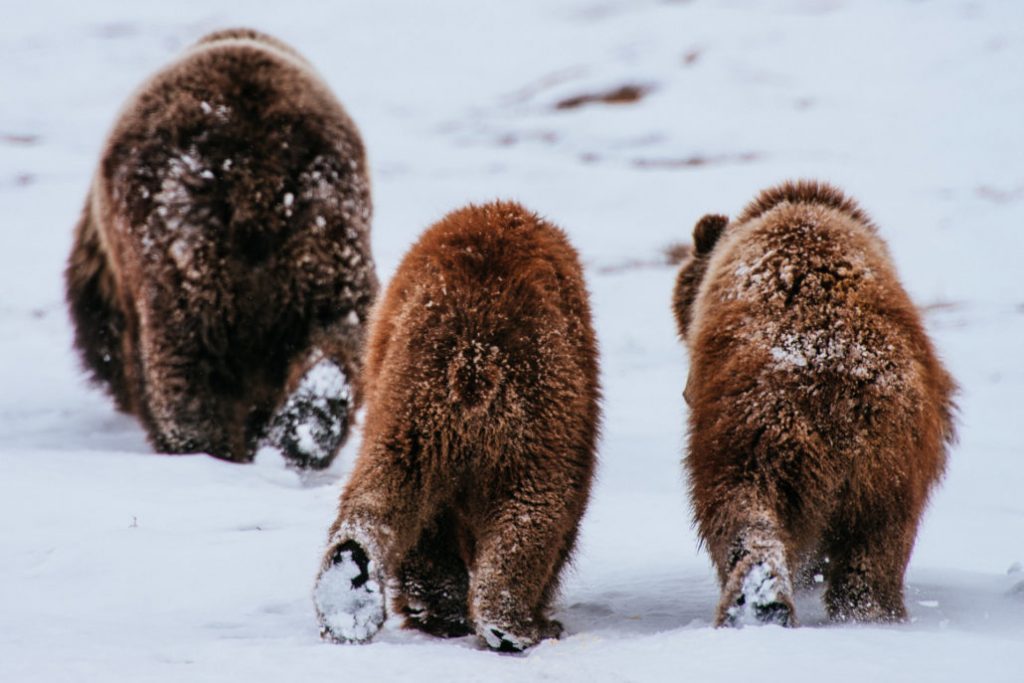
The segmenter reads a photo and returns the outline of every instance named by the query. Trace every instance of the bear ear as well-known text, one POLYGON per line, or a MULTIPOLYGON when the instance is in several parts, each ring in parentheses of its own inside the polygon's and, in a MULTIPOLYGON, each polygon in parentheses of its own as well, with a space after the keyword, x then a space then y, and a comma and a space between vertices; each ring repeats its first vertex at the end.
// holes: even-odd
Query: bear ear
POLYGON ((696 255, 704 255, 711 251, 729 222, 726 216, 715 214, 707 214, 698 221, 694 229, 693 236, 696 255))

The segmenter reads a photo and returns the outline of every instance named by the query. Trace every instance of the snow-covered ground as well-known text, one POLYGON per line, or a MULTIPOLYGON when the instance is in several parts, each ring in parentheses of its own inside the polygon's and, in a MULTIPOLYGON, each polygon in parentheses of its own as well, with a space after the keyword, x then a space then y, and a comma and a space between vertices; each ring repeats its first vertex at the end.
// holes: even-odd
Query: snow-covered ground
POLYGON ((658 2, 650 0, 291 2, 12 2, 0 23, 0 623, 0 681, 408 680, 763 681, 1024 681, 1024 271, 1024 2, 821 0, 658 2), (173 457, 152 454, 139 427, 84 381, 71 350, 60 276, 74 224, 106 131, 127 94, 146 76, 208 30, 240 24, 262 28, 292 43, 318 67, 362 129, 371 156, 376 210, 373 244, 384 282, 417 232, 458 204, 501 196, 518 199, 565 227, 585 257, 601 345, 606 398, 599 475, 575 564, 556 611, 568 634, 516 658, 482 651, 472 639, 443 641, 389 627, 368 646, 335 646, 319 641, 310 596, 312 581, 340 485, 352 465, 355 441, 327 474, 303 480, 269 456, 239 467, 201 456, 173 457), (924 308, 938 348, 961 384, 961 439, 924 522, 908 575, 909 624, 885 627, 828 625, 814 594, 799 599, 803 628, 711 629, 717 589, 707 556, 697 549, 681 472, 686 362, 668 311, 673 269, 657 265, 666 244, 687 240, 695 220, 706 211, 735 212, 762 187, 794 175, 830 179, 858 198, 882 226, 908 290, 924 308), (638 102, 558 108, 557 102, 630 84, 648 89, 638 102))

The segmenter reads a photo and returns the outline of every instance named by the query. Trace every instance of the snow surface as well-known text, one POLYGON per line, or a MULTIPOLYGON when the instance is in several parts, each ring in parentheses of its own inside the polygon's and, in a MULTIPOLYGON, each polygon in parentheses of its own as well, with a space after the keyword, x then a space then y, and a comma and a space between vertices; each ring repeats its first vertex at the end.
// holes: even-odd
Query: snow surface
POLYGON ((0 25, 0 466, 0 681, 448 680, 725 681, 1023 681, 1024 672, 1024 444, 1021 403, 1024 386, 1024 133, 1024 3, 1014 0, 812 0, 671 2, 612 0, 290 3, 181 0, 169 3, 36 1, 8 11, 0 25), (392 618, 369 646, 332 645, 320 640, 310 593, 340 485, 351 468, 356 438, 326 473, 301 478, 270 455, 244 467, 201 456, 152 455, 140 428, 85 382, 73 354, 60 277, 73 229, 106 133, 123 101, 144 78, 205 32, 239 23, 267 30, 298 47, 334 88, 364 133, 374 180, 373 247, 384 283, 417 233, 453 207, 500 196, 518 199, 565 227, 586 260, 602 354, 606 417, 599 471, 576 562, 555 611, 567 634, 516 657, 486 652, 471 638, 446 641, 397 629, 392 618), (909 624, 885 627, 828 625, 817 593, 796 597, 800 628, 712 629, 717 583, 692 530, 680 461, 684 442, 686 361, 668 312, 673 269, 648 266, 668 243, 685 240, 704 212, 736 213, 761 187, 799 175, 834 181, 858 198, 879 224, 910 294, 923 306, 938 348, 962 386, 960 441, 924 522, 907 577, 909 624), (651 88, 639 102, 555 109, 566 98, 609 91, 626 83, 651 88))

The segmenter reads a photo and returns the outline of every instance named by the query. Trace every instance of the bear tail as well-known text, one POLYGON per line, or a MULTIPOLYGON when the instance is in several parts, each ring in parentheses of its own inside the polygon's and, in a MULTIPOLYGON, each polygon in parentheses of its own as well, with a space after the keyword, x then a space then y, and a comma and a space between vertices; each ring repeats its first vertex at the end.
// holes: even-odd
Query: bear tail
POLYGON ((448 365, 447 373, 449 402, 473 413, 486 413, 494 402, 505 382, 504 355, 500 348, 494 345, 488 345, 474 339, 458 345, 448 365))

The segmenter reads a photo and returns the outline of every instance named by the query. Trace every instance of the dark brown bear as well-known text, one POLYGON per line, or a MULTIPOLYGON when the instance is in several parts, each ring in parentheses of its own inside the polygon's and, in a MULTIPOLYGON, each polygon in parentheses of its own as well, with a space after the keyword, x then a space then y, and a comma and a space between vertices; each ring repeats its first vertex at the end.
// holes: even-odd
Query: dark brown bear
POLYGON ((357 384, 364 324, 378 287, 369 245, 371 202, 363 145, 353 122, 306 61, 280 41, 249 29, 212 33, 150 79, 130 98, 108 139, 76 232, 66 271, 66 293, 76 332, 76 345, 90 374, 111 392, 119 408, 140 418, 156 450, 171 453, 204 451, 232 461, 248 461, 263 436, 296 464, 318 468, 327 466, 348 434, 349 420, 360 399, 357 384))
POLYGON ((545 614, 572 549, 591 485, 599 418, 598 362, 587 295, 577 255, 560 230, 514 203, 499 202, 457 210, 426 231, 403 261, 372 319, 364 374, 367 402, 364 439, 355 469, 343 493, 314 594, 323 637, 339 642, 366 641, 378 630, 385 617, 385 594, 408 626, 446 637, 477 633, 490 648, 515 652, 561 632, 560 625, 545 614))
POLYGON ((723 216, 704 216, 694 230, 695 253, 678 274, 673 303, 679 330, 690 351, 690 371, 684 395, 690 407, 689 453, 686 462, 699 534, 717 567, 722 589, 715 623, 730 626, 747 620, 796 625, 792 598, 793 578, 820 570, 828 584, 825 599, 828 615, 836 621, 903 621, 903 578, 927 495, 942 475, 952 434, 953 382, 936 357, 918 312, 899 283, 886 247, 868 216, 852 201, 830 185, 806 182, 788 183, 763 192, 732 224, 723 216))

